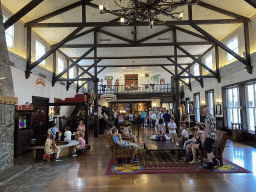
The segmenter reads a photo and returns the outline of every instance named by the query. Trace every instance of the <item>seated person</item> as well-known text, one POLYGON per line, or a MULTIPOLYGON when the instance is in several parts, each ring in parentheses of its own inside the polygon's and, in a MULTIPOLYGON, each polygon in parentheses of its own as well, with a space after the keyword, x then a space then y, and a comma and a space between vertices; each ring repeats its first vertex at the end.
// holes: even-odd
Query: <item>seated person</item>
POLYGON ((132 135, 132 131, 131 124, 128 124, 127 126, 123 128, 123 134, 124 136, 133 137, 136 144, 136 136, 134 135, 132 135))
POLYGON ((85 143, 85 139, 83 137, 83 132, 82 131, 78 131, 77 133, 79 144, 74 147, 74 154, 71 156, 73 157, 77 156, 76 151, 82 149, 82 150, 85 149, 86 144, 85 143))
POLYGON ((189 136, 188 132, 186 130, 186 125, 184 124, 183 123, 180 127, 181 131, 181 135, 178 139, 178 142, 181 147, 183 146, 183 141, 184 141, 188 140, 189 136))
POLYGON ((153 135, 149 138, 153 140, 159 140, 156 138, 163 137, 166 139, 164 140, 170 140, 170 139, 166 133, 165 127, 165 123, 164 123, 163 119, 160 119, 156 121, 155 127, 156 135, 153 135))
POLYGON ((47 132, 48 134, 48 138, 50 135, 54 135, 54 139, 56 139, 56 135, 58 131, 59 133, 59 129, 57 128, 57 124, 55 123, 53 123, 53 127, 47 130, 49 131, 47 132))
MULTIPOLYGON (((124 141, 121 138, 121 134, 118 133, 118 129, 114 127, 110 129, 112 132, 112 139, 115 144, 115 145, 119 146, 132 145, 135 150, 134 156, 136 154, 138 149, 139 149, 139 146, 137 144, 124 141)), ((131 158, 135 159, 132 161, 136 162, 140 162, 139 161, 135 156, 131 158)))
MULTIPOLYGON (((189 163, 193 164, 196 163, 196 149, 199 149, 200 144, 201 146, 201 140, 202 134, 199 130, 198 132, 198 128, 194 127, 191 130, 194 135, 194 139, 193 137, 192 140, 191 144, 188 144, 186 150, 186 156, 188 157, 189 152, 192 150, 193 156, 193 160, 189 163)), ((186 159, 187 161, 189 160, 187 159, 186 159)))
POLYGON ((55 161, 62 161, 59 157, 60 149, 55 143, 54 135, 51 134, 49 138, 46 139, 44 149, 45 154, 49 154, 50 155, 55 153, 55 161))
POLYGON ((173 140, 173 141, 176 145, 177 141, 177 135, 176 130, 177 126, 175 122, 174 123, 174 119, 175 118, 171 117, 171 122, 168 124, 169 134, 170 139, 173 140))
POLYGON ((70 130, 70 128, 71 127, 67 126, 65 127, 64 140, 65 141, 71 140, 71 134, 72 134, 70 130))
POLYGON ((203 134, 204 134, 204 130, 205 126, 204 125, 200 125, 199 127, 199 131, 203 134))

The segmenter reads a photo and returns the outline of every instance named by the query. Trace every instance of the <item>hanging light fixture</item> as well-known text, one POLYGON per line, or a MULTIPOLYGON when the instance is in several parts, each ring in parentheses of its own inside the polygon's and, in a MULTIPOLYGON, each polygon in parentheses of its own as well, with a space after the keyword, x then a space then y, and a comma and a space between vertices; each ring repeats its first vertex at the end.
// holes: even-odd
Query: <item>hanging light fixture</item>
POLYGON ((158 15, 162 15, 166 17, 166 18, 169 17, 173 19, 180 20, 183 18, 183 11, 179 12, 175 12, 176 9, 183 6, 188 5, 192 5, 196 4, 201 0, 125 0, 127 1, 118 0, 120 1, 114 0, 114 3, 120 8, 116 10, 112 10, 102 5, 99 5, 100 13, 107 13, 103 10, 107 10, 120 16, 120 21, 122 25, 127 25, 131 23, 132 22, 139 21, 148 20, 149 24, 149 25, 152 29, 153 24, 156 23, 165 23, 167 19, 163 20, 159 19, 158 15))

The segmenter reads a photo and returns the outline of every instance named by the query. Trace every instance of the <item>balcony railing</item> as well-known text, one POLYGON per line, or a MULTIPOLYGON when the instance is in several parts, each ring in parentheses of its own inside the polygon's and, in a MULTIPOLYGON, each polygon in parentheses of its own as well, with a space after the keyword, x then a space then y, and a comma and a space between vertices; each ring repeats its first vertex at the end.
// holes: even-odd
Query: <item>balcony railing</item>
POLYGON ((141 84, 137 86, 117 85, 119 86, 113 85, 109 85, 111 86, 105 85, 99 85, 98 90, 100 91, 98 92, 101 96, 101 94, 106 94, 125 93, 129 94, 142 93, 174 93, 171 84, 141 84))

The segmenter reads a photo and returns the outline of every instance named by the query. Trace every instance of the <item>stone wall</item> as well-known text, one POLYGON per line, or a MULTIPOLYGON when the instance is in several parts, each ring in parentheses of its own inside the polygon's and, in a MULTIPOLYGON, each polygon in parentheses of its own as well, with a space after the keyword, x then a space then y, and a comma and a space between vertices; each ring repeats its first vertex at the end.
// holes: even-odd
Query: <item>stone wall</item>
MULTIPOLYGON (((0 171, 12 166, 13 165, 14 151, 14 138, 13 134, 14 130, 14 105, 4 104, 0 104, 0 171)), ((3 26, 3 23, 1 1, 0 3, 0 95, 9 96, 14 96, 14 91, 12 77, 11 69, 9 63, 9 59, 5 36, 5 30, 3 26)))

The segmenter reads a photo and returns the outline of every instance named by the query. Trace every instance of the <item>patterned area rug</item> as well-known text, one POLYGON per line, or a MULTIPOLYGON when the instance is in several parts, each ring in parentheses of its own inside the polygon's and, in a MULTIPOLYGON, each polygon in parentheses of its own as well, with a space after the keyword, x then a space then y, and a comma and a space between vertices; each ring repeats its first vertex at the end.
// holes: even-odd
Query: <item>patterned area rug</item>
POLYGON ((105 175, 109 175, 132 174, 161 174, 184 173, 251 173, 251 172, 223 158, 224 163, 223 167, 217 166, 212 170, 206 170, 199 164, 191 165, 182 161, 177 159, 177 154, 173 154, 165 151, 161 152, 152 152, 153 160, 151 161, 147 155, 145 150, 143 149, 138 151, 137 155, 139 159, 139 164, 124 164, 114 165, 113 163, 114 161, 112 156, 105 175))

